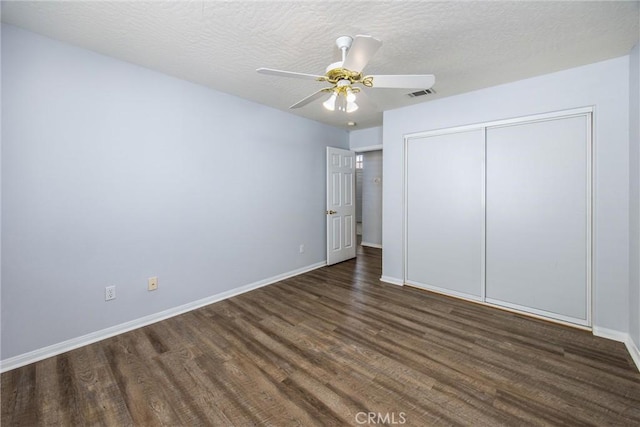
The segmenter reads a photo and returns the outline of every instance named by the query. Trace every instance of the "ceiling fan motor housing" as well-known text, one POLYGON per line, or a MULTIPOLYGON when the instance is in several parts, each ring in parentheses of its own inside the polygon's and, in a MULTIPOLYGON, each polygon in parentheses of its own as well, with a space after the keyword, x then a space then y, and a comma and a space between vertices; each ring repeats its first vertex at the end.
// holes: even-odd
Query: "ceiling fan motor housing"
POLYGON ((342 62, 338 62, 330 65, 327 69, 325 76, 325 80, 333 84, 336 84, 341 81, 346 80, 352 83, 356 83, 361 81, 362 77, 362 73, 355 72, 342 68, 342 62))
POLYGON ((336 39, 336 44, 338 48, 344 52, 344 51, 349 49, 350 48, 353 41, 353 38, 349 36, 341 36, 336 39))

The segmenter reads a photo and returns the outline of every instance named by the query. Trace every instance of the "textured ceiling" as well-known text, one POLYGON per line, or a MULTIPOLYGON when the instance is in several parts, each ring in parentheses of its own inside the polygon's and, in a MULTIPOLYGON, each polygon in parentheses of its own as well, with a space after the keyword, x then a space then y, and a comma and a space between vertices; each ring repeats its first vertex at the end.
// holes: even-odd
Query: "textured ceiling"
MULTIPOLYGON (((376 89, 367 91, 371 99, 385 110, 582 65, 628 54, 639 38, 639 2, 614 1, 596 2, 563 1, 535 2, 494 2, 326 1, 279 1, 81 2, 22 2, 2 1, 2 21, 101 53, 283 110, 322 87, 323 83, 261 75, 255 73, 255 68, 264 67, 322 75, 327 65, 340 59, 334 40, 341 35, 367 34, 382 39, 383 45, 365 69, 365 74, 436 74, 435 95, 411 99, 404 90, 376 89)), ((316 101, 292 113, 346 129, 346 121, 354 120, 360 128, 382 125, 382 113, 365 104, 356 113, 328 112, 316 101)))

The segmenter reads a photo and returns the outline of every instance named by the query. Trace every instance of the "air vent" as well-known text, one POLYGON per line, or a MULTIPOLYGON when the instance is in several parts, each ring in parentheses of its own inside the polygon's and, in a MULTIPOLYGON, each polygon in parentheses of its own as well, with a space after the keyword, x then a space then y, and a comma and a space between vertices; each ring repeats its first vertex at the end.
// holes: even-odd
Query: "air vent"
POLYGON ((426 90, 422 90, 411 93, 408 94, 408 96, 413 98, 416 97, 423 96, 436 93, 435 90, 431 89, 424 89, 426 90))

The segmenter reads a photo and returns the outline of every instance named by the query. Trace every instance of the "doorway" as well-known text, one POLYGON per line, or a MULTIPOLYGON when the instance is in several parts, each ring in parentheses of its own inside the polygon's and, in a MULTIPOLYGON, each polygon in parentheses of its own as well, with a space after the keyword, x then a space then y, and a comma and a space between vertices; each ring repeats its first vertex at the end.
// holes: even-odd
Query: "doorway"
POLYGON ((382 164, 383 156, 382 150, 378 149, 377 150, 356 152, 356 217, 357 221, 356 225, 358 244, 363 246, 367 246, 377 248, 382 248, 382 196, 383 174, 382 164))

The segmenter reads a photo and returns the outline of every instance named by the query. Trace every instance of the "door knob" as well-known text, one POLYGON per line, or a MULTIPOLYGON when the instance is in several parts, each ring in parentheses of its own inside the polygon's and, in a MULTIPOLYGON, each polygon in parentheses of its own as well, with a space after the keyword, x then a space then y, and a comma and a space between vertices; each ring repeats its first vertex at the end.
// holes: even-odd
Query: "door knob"
POLYGON ((326 213, 328 215, 332 215, 337 213, 337 211, 331 210, 327 210, 326 213))

